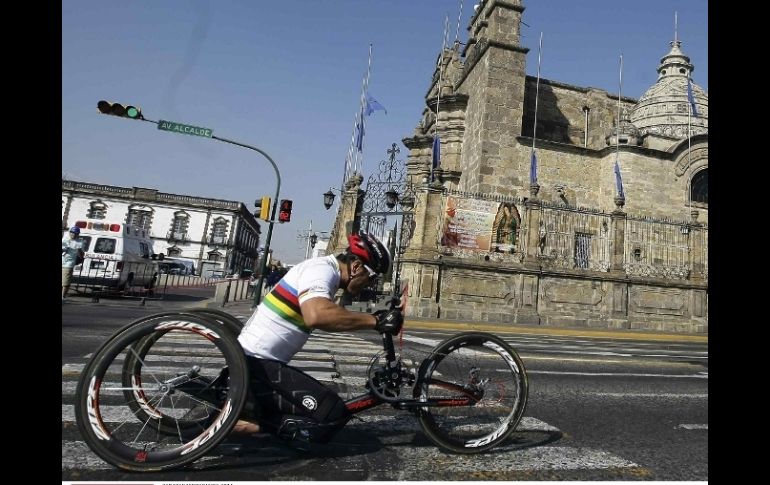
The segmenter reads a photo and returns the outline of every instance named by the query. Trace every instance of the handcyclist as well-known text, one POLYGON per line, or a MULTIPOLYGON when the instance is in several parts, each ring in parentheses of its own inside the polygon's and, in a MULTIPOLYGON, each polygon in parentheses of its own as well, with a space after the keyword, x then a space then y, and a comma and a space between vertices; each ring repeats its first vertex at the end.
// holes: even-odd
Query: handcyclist
POLYGON ((309 375, 288 365, 293 356, 301 349, 314 329, 334 332, 366 329, 397 335, 403 323, 403 316, 399 309, 381 310, 372 314, 349 311, 333 302, 334 294, 341 288, 354 296, 373 283, 379 275, 387 273, 391 263, 391 255, 385 246, 371 234, 362 232, 348 236, 349 247, 341 254, 309 259, 291 268, 265 297, 246 323, 238 339, 245 352, 250 374, 250 393, 257 403, 255 415, 242 415, 232 432, 236 434, 254 434, 261 430, 256 420, 280 437, 301 439, 306 441, 325 442, 345 424, 350 417, 342 399, 334 392, 309 375))

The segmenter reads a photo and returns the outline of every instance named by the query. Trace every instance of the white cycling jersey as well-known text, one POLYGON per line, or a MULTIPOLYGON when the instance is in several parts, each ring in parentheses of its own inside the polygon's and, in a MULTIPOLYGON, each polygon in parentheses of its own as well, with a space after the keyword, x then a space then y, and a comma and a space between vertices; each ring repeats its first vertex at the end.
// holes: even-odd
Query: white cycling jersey
POLYGON ((300 305, 311 298, 320 297, 332 300, 340 284, 340 269, 336 256, 330 255, 305 261, 291 268, 288 272, 265 297, 246 323, 238 338, 247 355, 288 363, 296 352, 300 350, 309 337, 312 330, 305 323, 301 313, 300 305))

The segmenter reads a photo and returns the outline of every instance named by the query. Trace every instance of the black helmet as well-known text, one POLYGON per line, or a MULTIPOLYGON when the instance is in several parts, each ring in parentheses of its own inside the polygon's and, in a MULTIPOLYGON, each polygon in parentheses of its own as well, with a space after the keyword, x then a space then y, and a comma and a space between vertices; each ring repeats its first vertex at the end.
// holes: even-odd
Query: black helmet
POLYGON ((387 248, 373 235, 364 232, 348 235, 349 251, 360 259, 367 266, 373 271, 379 274, 385 274, 390 267, 391 261, 391 256, 387 248))

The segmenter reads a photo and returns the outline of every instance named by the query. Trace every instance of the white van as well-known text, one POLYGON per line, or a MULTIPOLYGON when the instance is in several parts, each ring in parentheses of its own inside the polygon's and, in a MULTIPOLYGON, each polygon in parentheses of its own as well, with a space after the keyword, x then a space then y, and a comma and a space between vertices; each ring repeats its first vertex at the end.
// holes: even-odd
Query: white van
POLYGON ((152 242, 148 233, 145 229, 122 223, 113 223, 95 219, 77 220, 74 225, 80 228, 80 239, 84 241, 85 258, 82 264, 76 265, 73 272, 72 283, 122 290, 135 286, 151 289, 156 283, 159 270, 157 261, 163 259, 163 255, 152 254, 152 242))

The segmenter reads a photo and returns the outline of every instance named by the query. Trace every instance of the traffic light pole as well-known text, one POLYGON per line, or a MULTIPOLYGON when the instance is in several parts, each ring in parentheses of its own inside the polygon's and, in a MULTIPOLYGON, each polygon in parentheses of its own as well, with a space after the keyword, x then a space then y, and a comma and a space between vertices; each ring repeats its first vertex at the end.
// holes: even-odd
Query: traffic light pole
POLYGON ((240 143, 235 141, 212 135, 210 138, 256 151, 268 159, 274 169, 277 179, 277 184, 274 201, 268 226, 268 230, 266 238, 265 247, 261 262, 260 276, 255 290, 254 303, 253 307, 256 307, 261 302, 261 293, 265 276, 267 261, 267 257, 269 253, 272 234, 276 213, 276 209, 278 204, 281 181, 280 173, 275 163, 267 153, 260 149, 252 146, 240 143))
POLYGON ((280 173, 275 163, 267 153, 258 148, 221 137, 214 136, 210 129, 161 120, 161 122, 147 119, 143 116, 140 109, 133 106, 110 102, 102 100, 97 103, 98 112, 105 114, 153 123, 160 129, 190 135, 205 137, 253 150, 259 153, 268 159, 274 169, 277 179, 277 184, 273 206, 269 223, 261 266, 260 276, 255 293, 254 302, 254 308, 260 303, 267 262, 267 256, 269 252, 273 227, 276 215, 276 209, 278 204, 281 181, 280 173))

